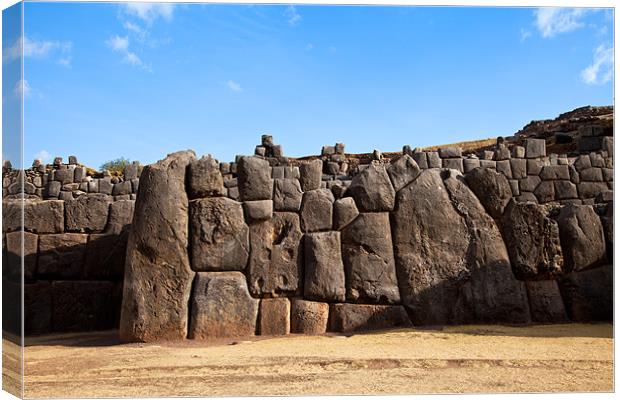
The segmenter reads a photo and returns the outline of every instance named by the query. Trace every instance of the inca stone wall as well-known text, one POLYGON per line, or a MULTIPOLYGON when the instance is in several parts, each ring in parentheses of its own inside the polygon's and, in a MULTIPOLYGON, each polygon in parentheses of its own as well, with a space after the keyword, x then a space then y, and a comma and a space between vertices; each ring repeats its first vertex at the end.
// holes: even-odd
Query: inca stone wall
POLYGON ((523 146, 509 148, 500 142, 494 151, 464 156, 459 148, 448 148, 433 152, 417 152, 405 147, 402 156, 386 159, 376 150, 368 164, 351 162, 342 144, 324 147, 321 158, 288 160, 267 135, 254 156, 238 157, 234 163, 219 163, 208 155, 198 159, 192 151, 177 152, 158 163, 144 167, 128 244, 120 328, 121 338, 126 341, 172 340, 298 333, 348 332, 405 326, 468 323, 512 323, 611 320, 612 299, 613 156, 606 151, 570 156, 547 155, 544 140, 528 139, 523 146))

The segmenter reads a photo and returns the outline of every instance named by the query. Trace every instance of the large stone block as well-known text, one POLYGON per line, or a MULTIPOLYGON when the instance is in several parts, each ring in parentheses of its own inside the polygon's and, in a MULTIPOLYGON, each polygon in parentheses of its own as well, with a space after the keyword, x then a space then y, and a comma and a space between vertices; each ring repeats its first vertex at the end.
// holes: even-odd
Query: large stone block
POLYGON ((61 233, 64 229, 64 202, 57 200, 47 200, 43 201, 35 200, 30 200, 20 201, 12 200, 3 202, 3 221, 2 223, 4 232, 19 231, 23 230, 39 234, 50 233, 61 233))
POLYGON ((345 299, 345 275, 341 252, 340 232, 328 232, 309 233, 304 236, 305 253, 305 273, 304 296, 306 299, 331 302, 343 302, 345 299))
POLYGON ((569 181, 553 181, 554 186, 555 198, 556 200, 575 199, 578 197, 577 188, 575 184, 569 181))
POLYGON ((39 235, 39 251, 37 273, 39 276, 49 278, 71 278, 76 279, 81 277, 82 275, 86 245, 88 241, 88 234, 66 233, 64 234, 39 235))
POLYGON ((219 163, 209 155, 201 158, 190 163, 188 170, 188 193, 190 199, 209 197, 217 197, 225 195, 225 190, 223 182, 223 178, 219 168, 219 163))
POLYGON ((286 335, 290 333, 290 316, 291 312, 290 305, 290 301, 286 298, 275 298, 271 299, 260 299, 259 319, 259 331, 260 335, 286 335))
POLYGON ((511 170, 513 179, 523 179, 527 177, 527 161, 522 158, 511 158, 510 161, 511 170))
POLYGON ((557 218, 559 229, 560 238, 564 261, 564 268, 565 272, 579 271, 601 265, 606 262, 606 253, 604 233, 600 218, 590 206, 567 205, 563 207, 557 218))
POLYGON ((356 219, 342 230, 342 254, 345 267, 347 291, 346 295, 347 300, 355 302, 384 303, 392 304, 401 302, 396 275, 389 217, 389 213, 360 213, 356 219))
POLYGON ((556 280, 543 280, 541 281, 525 281, 528 294, 531 315, 533 322, 544 323, 560 323, 567 322, 568 320, 563 301, 556 280))
POLYGON ((579 193, 579 198, 584 199, 594 198, 600 193, 608 190, 607 184, 603 182, 581 182, 577 185, 578 195, 579 193))
POLYGON ((133 222, 129 237, 125 270, 123 301, 120 328, 120 338, 124 341, 138 341, 149 342, 159 340, 180 340, 187 337, 188 315, 188 307, 192 281, 195 273, 191 270, 188 253, 188 199, 185 186, 187 165, 195 159, 195 154, 189 150, 170 154, 166 159, 144 167, 141 177, 141 182, 136 202, 133 222))
POLYGON ((206 273, 200 272, 196 277, 191 302, 191 316, 189 332, 189 338, 201 340, 220 337, 238 337, 251 336, 255 335, 259 304, 259 300, 251 297, 248 291, 245 276, 239 272, 210 272, 206 273))
POLYGON ((329 316, 329 331, 345 333, 361 331, 378 330, 412 326, 411 322, 403 306, 370 305, 362 304, 348 304, 331 304, 329 316))
POLYGON ((300 178, 299 177, 301 187, 304 192, 307 191, 319 189, 320 187, 322 177, 323 163, 321 160, 313 160, 308 162, 303 163, 299 164, 300 178))
POLYGON ((101 194, 87 194, 89 195, 80 196, 76 199, 65 202, 65 222, 66 230, 70 232, 90 232, 103 231, 107 225, 109 209, 111 201, 109 196, 101 194))
POLYGON ((128 235, 128 231, 124 231, 120 234, 105 233, 103 234, 91 234, 86 249, 86 253, 83 276, 87 279, 100 280, 122 280, 124 273, 125 260, 128 235))
POLYGON ((332 220, 334 197, 332 193, 329 189, 318 189, 304 192, 300 215, 301 219, 301 227, 304 232, 313 232, 323 230, 328 230, 332 228, 332 220))
POLYGON ((384 165, 378 162, 373 162, 366 168, 356 175, 353 178, 349 191, 354 199, 359 210, 363 212, 392 211, 394 204, 395 192, 384 165))
POLYGON ((340 230, 354 220, 359 214, 357 207, 353 198, 349 197, 344 197, 346 198, 339 199, 334 202, 333 213, 333 226, 335 230, 340 230))
POLYGON ((250 224, 250 254, 247 272, 249 289, 253 296, 275 296, 300 292, 300 281, 302 277, 302 261, 300 248, 302 236, 298 215, 290 212, 275 212, 272 220, 250 224))
POLYGON ((542 180, 569 180, 570 178, 568 165, 552 165, 548 166, 543 166, 540 175, 539 175, 542 180))
POLYGON ((469 187, 476 195, 488 213, 494 218, 501 218, 504 209, 512 197, 512 191, 507 178, 502 174, 491 169, 485 168, 477 168, 465 176, 466 181, 469 187))
POLYGON ((299 181, 296 179, 274 179, 274 191, 273 195, 274 209, 277 211, 299 211, 302 203, 302 190, 299 181))
POLYGON ((546 156, 546 144, 544 139, 539 139, 529 138, 525 140, 525 154, 526 158, 537 158, 546 156))
POLYGON ((122 181, 124 182, 119 182, 113 185, 112 194, 112 195, 117 196, 127 195, 132 193, 132 185, 131 181, 122 181))
POLYGON ((403 304, 409 309, 413 323, 419 325, 430 325, 451 323, 516 322, 525 322, 529 320, 529 313, 524 285, 515 280, 511 270, 506 248, 496 224, 458 174, 452 171, 426 170, 411 184, 399 192, 392 218, 392 229, 398 279, 403 304))
POLYGON ((190 201, 190 240, 191 248, 190 255, 192 269, 196 271, 216 271, 239 270, 245 269, 249 254, 249 229, 245 222, 242 204, 224 197, 215 197, 190 201))
POLYGON ((4 260, 4 276, 8 276, 17 281, 21 281, 22 269, 22 258, 23 260, 23 275, 26 280, 35 278, 37 263, 38 235, 27 232, 16 231, 7 233, 5 237, 5 243, 6 257, 4 260))
POLYGON ((415 179, 420 174, 420 168, 414 159, 408 155, 405 154, 392 163, 387 169, 388 174, 395 190, 398 191, 415 179))
POLYGON ((246 201, 272 199, 273 182, 271 178, 271 172, 268 161, 262 159, 257 157, 246 157, 240 159, 237 167, 238 173, 238 187, 241 200, 246 201))
POLYGON ((291 309, 291 333, 298 333, 314 335, 325 333, 327 328, 329 312, 329 304, 325 303, 309 301, 298 299, 293 299, 291 309))
POLYGON ((110 204, 109 211, 108 222, 105 229, 105 233, 119 234, 129 228, 132 222, 135 206, 135 200, 118 200, 120 201, 115 201, 110 204))
POLYGON ((539 203, 545 203, 553 201, 555 198, 555 190, 554 181, 542 181, 536 188, 533 192, 537 199, 539 203))
POLYGON ((102 330, 116 328, 118 324, 118 318, 120 306, 120 292, 112 282, 82 281, 53 281, 52 286, 52 297, 53 309, 52 316, 53 330, 56 332, 102 330))
POLYGON ((549 217, 545 208, 533 203, 522 203, 510 202, 501 221, 502 230, 514 272, 518 279, 528 280, 551 279, 562 274, 564 262, 560 241, 558 223, 549 217))
POLYGON ((243 203, 243 207, 246 221, 251 222, 266 220, 272 219, 273 213, 273 204, 274 204, 272 200, 258 200, 254 201, 247 201, 243 203))
POLYGON ((580 322, 605 321, 613 322, 613 307, 614 303, 613 288, 613 264, 585 271, 577 272, 572 273, 560 278, 558 282, 569 318, 573 321, 580 322))

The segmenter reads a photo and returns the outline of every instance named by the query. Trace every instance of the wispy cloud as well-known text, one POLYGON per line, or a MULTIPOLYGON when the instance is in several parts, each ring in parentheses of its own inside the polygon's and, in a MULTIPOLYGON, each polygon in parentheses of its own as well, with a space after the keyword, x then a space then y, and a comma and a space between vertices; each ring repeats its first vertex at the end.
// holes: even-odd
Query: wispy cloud
POLYGON ((312 43, 308 43, 305 47, 305 51, 310 51, 314 49, 315 47, 316 46, 312 43))
POLYGON ((32 90, 27 80, 19 80, 15 85, 13 89, 14 94, 19 97, 24 96, 22 97, 27 98, 31 96, 32 90))
POLYGON ((284 15, 287 19, 288 24, 292 26, 296 25, 300 22, 302 18, 301 16, 293 5, 289 5, 284 11, 284 15))
POLYGON ((173 17, 175 4, 165 3, 155 3, 131 2, 123 5, 123 9, 126 14, 134 16, 150 24, 159 18, 170 21, 173 17))
POLYGON ((521 28, 520 35, 520 41, 523 42, 532 36, 531 32, 525 29, 521 28))
POLYGON ((613 55, 613 47, 601 44, 594 51, 594 56, 592 64, 585 68, 581 73, 581 78, 584 83, 591 85, 603 84, 608 82, 612 79, 613 75, 614 62, 613 55))
POLYGON ((42 163, 46 163, 51 160, 51 155, 48 151, 44 150, 42 150, 40 151, 34 155, 34 159, 36 160, 40 160, 42 163))
POLYGON ((124 21, 123 26, 127 31, 131 32, 135 35, 138 40, 143 42, 147 37, 148 35, 148 31, 137 24, 129 21, 124 21))
POLYGON ((240 84, 232 80, 228 80, 227 83, 228 88, 233 91, 236 92, 242 92, 243 90, 240 84))
POLYGON ((140 67, 152 73, 151 67, 145 64, 139 57, 139 56, 129 49, 130 43, 130 39, 126 36, 122 37, 117 35, 114 35, 105 41, 106 45, 114 51, 119 53, 123 55, 122 62, 136 67, 140 67))
POLYGON ((536 28, 544 38, 550 38, 558 34, 573 31, 584 26, 582 19, 584 15, 588 12, 589 9, 573 8, 544 7, 546 8, 540 8, 534 11, 536 28))
POLYGON ((119 35, 115 35, 106 40, 106 45, 112 49, 112 50, 120 52, 126 52, 128 49, 129 43, 129 39, 127 36, 123 37, 117 36, 119 35))
POLYGON ((44 59, 57 54, 64 56, 70 55, 72 48, 72 42, 50 41, 45 40, 43 41, 32 40, 26 37, 22 38, 20 37, 11 45, 3 49, 3 63, 7 63, 20 58, 23 50, 23 56, 26 57, 40 59, 44 59))

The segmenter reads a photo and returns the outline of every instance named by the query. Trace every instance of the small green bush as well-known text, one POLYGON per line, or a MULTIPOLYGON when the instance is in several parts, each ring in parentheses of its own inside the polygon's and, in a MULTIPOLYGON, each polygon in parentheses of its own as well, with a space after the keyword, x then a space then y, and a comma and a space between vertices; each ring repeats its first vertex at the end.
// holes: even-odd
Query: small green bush
POLYGON ((122 157, 117 159, 106 162, 100 166, 100 171, 108 170, 112 173, 123 174, 126 166, 132 162, 125 158, 122 157))

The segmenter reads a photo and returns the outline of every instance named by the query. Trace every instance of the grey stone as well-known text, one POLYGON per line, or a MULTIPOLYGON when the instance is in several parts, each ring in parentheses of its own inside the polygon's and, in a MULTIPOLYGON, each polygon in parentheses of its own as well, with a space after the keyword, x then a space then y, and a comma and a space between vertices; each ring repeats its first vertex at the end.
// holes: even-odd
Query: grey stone
POLYGON ((526 285, 532 318, 532 322, 545 323, 564 323, 568 322, 568 318, 557 282, 554 280, 545 280, 543 281, 526 281, 526 285))
POLYGON ((107 224, 105 228, 105 233, 115 234, 119 234, 124 230, 128 229, 132 222, 135 205, 135 201, 131 200, 123 200, 112 202, 109 207, 109 215, 107 224))
POLYGON ((54 180, 58 181, 62 184, 73 183, 74 177, 74 169, 76 168, 65 168, 61 169, 57 169, 53 171, 54 180))
POLYGON ((341 251, 340 233, 332 231, 326 232, 309 233, 304 236, 305 260, 305 273, 304 296, 306 299, 330 302, 343 302, 345 299, 345 274, 341 251))
POLYGON ((542 171, 543 165, 542 161, 539 159, 528 159, 527 162, 527 174, 530 175, 539 176, 541 171, 542 171))
POLYGON ((577 186, 578 191, 579 195, 579 198, 583 199, 594 198, 600 193, 608 190, 607 184, 600 182, 580 182, 577 186))
POLYGON ((190 256, 192 269, 196 271, 220 271, 241 270, 245 269, 249 254, 249 228, 245 223, 242 205, 236 201, 223 197, 218 197, 195 200, 190 202, 190 256))
POLYGON ((420 169, 415 160, 408 155, 404 155, 400 157, 387 168, 387 172, 391 180, 393 187, 397 191, 404 187, 416 178, 420 174, 420 169))
POLYGON ((613 307, 614 303, 613 286, 614 281, 613 276, 613 265, 610 264, 602 267, 584 271, 572 273, 560 278, 558 282, 565 304, 567 312, 571 320, 576 322, 613 321, 613 307))
POLYGON ((590 152, 590 158, 592 167, 605 167, 605 162, 601 154, 599 153, 592 152, 591 154, 590 152))
POLYGON ((480 167, 483 168, 496 169, 496 161, 484 159, 483 159, 481 160, 480 161, 480 167))
POLYGON ((468 173, 477 168, 480 167, 480 160, 477 158, 465 158, 467 159, 463 159, 463 165, 465 174, 466 173, 468 173))
POLYGON ((90 232, 103 231, 107 224, 110 201, 110 197, 102 194, 88 194, 90 195, 81 196, 76 199, 65 202, 65 226, 67 231, 74 232, 90 232))
POLYGON ((65 202, 73 200, 74 196, 73 197, 73 192, 62 191, 59 195, 59 200, 65 201, 65 202))
POLYGON ((607 262, 606 258, 605 237, 600 219, 591 206, 568 205, 563 207, 557 218, 564 261, 564 270, 567 272, 578 271, 599 266, 607 262))
POLYGON ((504 161, 510 159, 511 154, 509 149, 504 145, 501 145, 495 150, 494 155, 494 159, 497 161, 504 161))
POLYGON ((554 181, 542 181, 537 187, 534 191, 534 194, 537 198, 539 203, 544 203, 552 201, 555 199, 555 192, 554 181))
POLYGON ((299 211, 301 206, 303 193, 299 181, 296 179, 274 179, 274 188, 273 197, 274 209, 277 211, 299 211))
POLYGON ((64 279, 69 278, 76 279, 81 277, 83 268, 85 251, 88 238, 88 234, 68 233, 58 234, 40 235, 39 240, 39 249, 37 275, 50 279, 64 279))
POLYGON ((539 139, 529 138, 524 140, 525 150, 525 154, 526 158, 537 158, 546 156, 546 144, 544 139, 539 139))
POLYGON ((389 217, 389 213, 360 213, 357 218, 343 229, 341 235, 343 260, 345 267, 347 291, 346 297, 348 301, 357 302, 382 303, 394 304, 400 302, 400 297, 396 275, 389 217))
POLYGON ((131 194, 132 192, 132 186, 130 181, 123 181, 113 185, 112 195, 116 196, 120 195, 124 195, 131 194))
POLYGON ((528 175, 525 179, 521 179, 519 182, 521 191, 533 192, 536 188, 541 182, 541 180, 538 176, 532 175, 528 175))
POLYGON ((370 164, 366 169, 354 176, 349 191, 354 199, 359 210, 363 212, 380 211, 389 211, 393 209, 395 192, 384 165, 375 162, 370 164))
POLYGON ((113 185, 110 179, 108 178, 101 178, 103 179, 98 179, 98 188, 99 186, 98 192, 104 194, 112 195, 113 189, 113 185))
POLYGON ((570 180, 569 169, 567 165, 553 165, 551 166, 543 166, 542 170, 539 177, 543 180, 570 180))
POLYGON ((523 179, 527 177, 527 161, 524 159, 517 158, 513 158, 509 160, 510 164, 510 168, 513 179, 523 179))
POLYGON ((37 265, 38 235, 28 232, 16 231, 7 233, 4 240, 5 244, 6 255, 4 267, 4 274, 19 282, 21 281, 22 273, 22 259, 23 261, 23 277, 28 280, 35 278, 37 265))
POLYGON ((204 340, 213 338, 228 337, 241 337, 251 336, 255 334, 260 300, 252 298, 248 292, 245 276, 239 272, 199 272, 196 277, 191 302, 191 315, 188 338, 193 339, 204 340))
POLYGON ((446 148, 440 148, 439 151, 439 156, 442 158, 461 158, 462 156, 462 149, 459 147, 448 147, 446 148))
POLYGON ((577 171, 581 171, 592 167, 591 162, 589 155, 579 155, 573 164, 577 171))
POLYGON ((187 337, 188 315, 188 307, 192 283, 195 273, 191 270, 188 252, 188 199, 185 186, 187 166, 195 159, 195 154, 189 150, 168 155, 165 159, 144 167, 141 176, 141 183, 136 202, 132 227, 130 231, 127 247, 123 297, 119 334, 122 341, 136 341, 149 342, 159 340, 181 340, 187 337))
POLYGON ((284 179, 284 166, 275 166, 271 168, 272 172, 271 176, 274 180, 277 179, 284 179))
POLYGON ((305 192, 304 191, 300 214, 301 222, 301 227, 304 232, 311 232, 323 230, 330 230, 332 226, 332 213, 334 198, 332 192, 328 189, 318 189, 305 192))
POLYGON ((580 171, 580 181, 598 182, 602 182, 603 180, 603 176, 602 169, 600 168, 587 168, 589 169, 584 169, 580 171))
POLYGON ((248 223, 256 221, 268 220, 272 218, 273 214, 273 210, 274 202, 271 200, 258 200, 256 201, 247 201, 243 203, 243 207, 246 219, 248 223))
POLYGON ((577 189, 576 185, 569 181, 555 181, 554 184, 555 200, 575 199, 578 197, 577 189))
POLYGON ((124 175, 125 180, 130 181, 133 179, 135 179, 139 178, 139 172, 140 166, 138 162, 135 161, 125 166, 124 175))
POLYGON ((421 169, 427 169, 428 167, 427 157, 425 152, 414 152, 412 157, 416 162, 421 169))
POLYGON ((301 265, 302 261, 300 248, 302 235, 298 215, 291 212, 275 212, 272 220, 250 224, 250 255, 247 273, 249 289, 253 296, 261 297, 268 296, 277 296, 300 292, 300 281, 302 277, 301 265))
POLYGON ((541 206, 531 203, 520 203, 510 202, 503 215, 501 227, 515 275, 518 279, 529 280, 552 279, 562 274, 564 262, 560 240, 558 224, 547 215, 547 211, 541 206))
POLYGON ((188 193, 190 199, 224 196, 225 194, 223 178, 219 168, 219 162, 209 155, 192 162, 188 168, 188 193))
POLYGON ((411 327, 412 325, 403 306, 370 305, 364 304, 331 304, 330 307, 328 327, 329 325, 329 331, 336 332, 346 333, 362 331, 389 329, 399 327, 411 327))
POLYGON ((99 191, 99 180, 93 180, 89 182, 88 183, 88 192, 91 193, 98 193, 99 191))
POLYGON ((19 231, 23 230, 30 232, 41 234, 48 233, 61 233, 64 229, 64 202, 56 200, 47 200, 43 201, 37 200, 27 200, 23 201, 5 200, 3 203, 3 218, 2 227, 4 232, 19 231))
POLYGON ((443 159, 442 162, 442 167, 444 168, 453 169, 458 171, 462 173, 463 171, 463 159, 461 158, 450 158, 448 159, 443 159))
POLYGON ((73 181, 76 182, 81 182, 86 176, 86 168, 82 167, 76 167, 74 171, 74 177, 73 181))
POLYGON ((488 213, 494 218, 501 218, 504 209, 512 197, 512 191, 509 183, 506 177, 502 174, 491 169, 482 168, 478 168, 466 175, 465 179, 469 187, 478 198, 488 213))
POLYGON ((224 179, 223 183, 225 188, 237 187, 238 185, 238 179, 236 178, 227 178, 229 179, 224 179))
POLYGON ((270 173, 269 163, 265 160, 255 157, 242 157, 238 165, 238 184, 240 197, 242 201, 261 200, 272 199, 273 183, 270 173))
POLYGON ((356 218, 359 214, 357 207, 353 198, 349 197, 345 197, 334 202, 333 213, 334 211, 333 220, 333 226, 335 230, 341 230, 356 218))
POLYGON ((85 279, 94 280, 123 280, 128 231, 125 231, 120 234, 111 234, 107 233, 97 234, 91 234, 86 248, 83 275, 85 279))
POLYGON ((62 184, 60 182, 56 181, 49 181, 47 185, 47 191, 46 196, 49 197, 57 197, 59 196, 62 184))
POLYGON ((520 194, 519 185, 519 181, 515 179, 510 179, 509 182, 512 194, 513 197, 521 195, 520 194))
POLYGON ((441 168, 442 166, 441 158, 439 156, 438 152, 434 151, 432 151, 427 153, 428 168, 441 168))
POLYGON ((303 191, 315 190, 320 188, 322 174, 323 162, 320 160, 313 160, 299 165, 300 175, 300 184, 303 191))
POLYGON ((291 307, 291 333, 299 333, 311 335, 325 334, 327 327, 329 312, 329 305, 326 303, 309 301, 298 299, 293 299, 291 307))
POLYGON ((525 156, 525 147, 516 145, 512 147, 512 157, 515 158, 524 158, 525 156))

